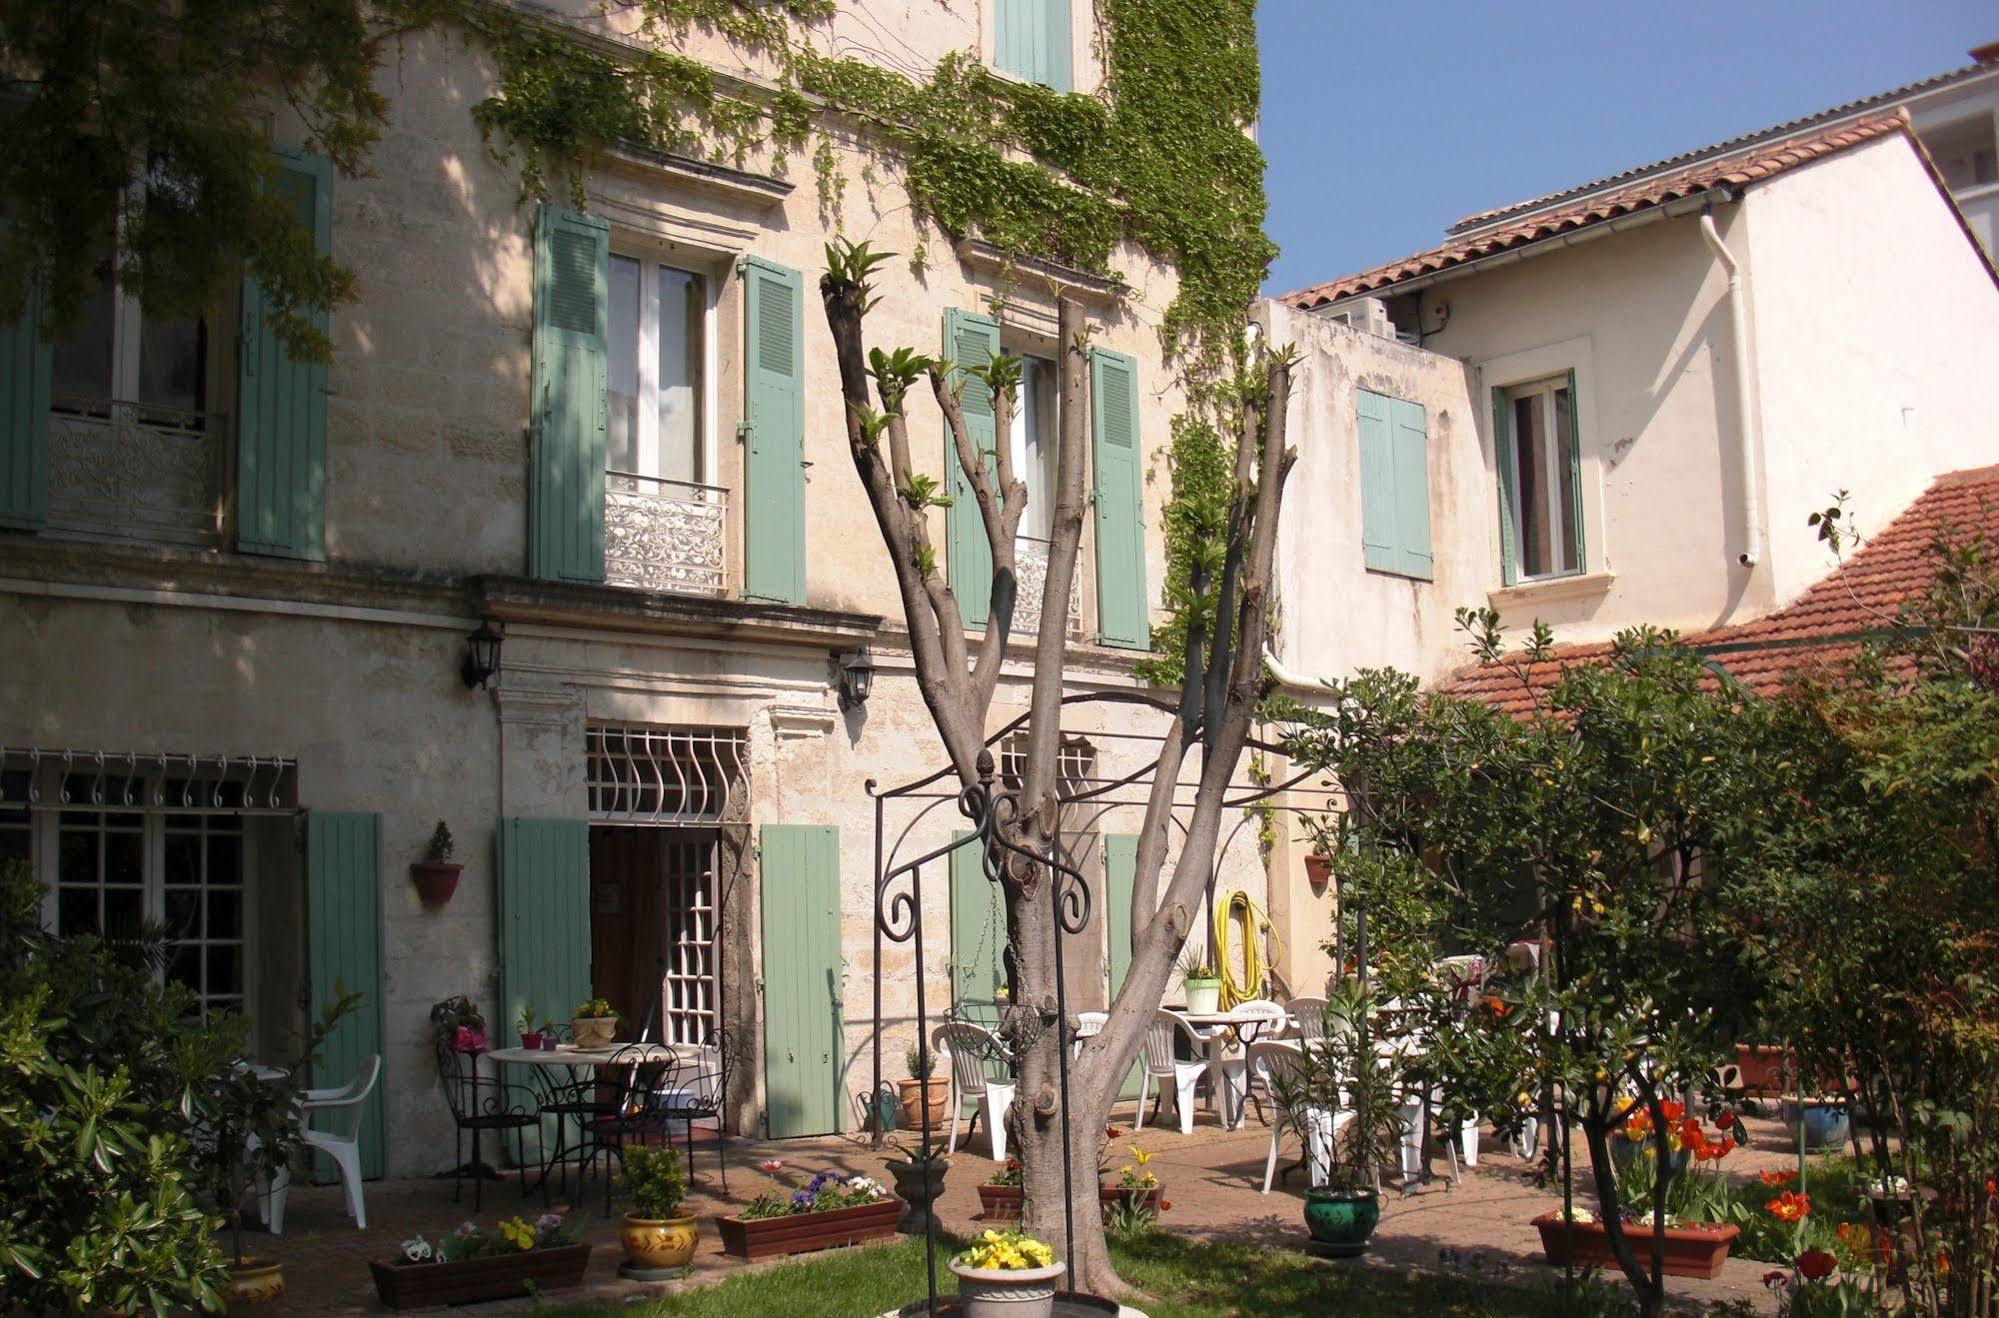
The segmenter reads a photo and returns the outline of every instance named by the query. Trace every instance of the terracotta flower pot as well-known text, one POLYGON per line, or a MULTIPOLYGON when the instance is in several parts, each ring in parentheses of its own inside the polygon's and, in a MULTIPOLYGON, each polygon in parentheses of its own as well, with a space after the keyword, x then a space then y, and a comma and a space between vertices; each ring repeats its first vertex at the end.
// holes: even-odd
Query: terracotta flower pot
POLYGON ((1332 857, 1321 853, 1310 853, 1305 858, 1305 867, 1309 885, 1315 894, 1322 894, 1329 883, 1332 871, 1332 857))
POLYGON ((698 1240, 699 1230, 695 1219, 690 1216, 656 1219, 642 1218, 629 1213, 624 1215, 620 1236, 625 1253, 626 1265, 620 1272, 654 1274, 639 1278, 643 1280, 665 1279, 655 1274, 684 1272, 691 1262, 698 1240))
POLYGON ((438 907, 448 902, 454 893, 463 868, 462 864, 450 862, 417 862, 410 865, 411 875, 418 889, 421 902, 428 907, 438 907))
POLYGON ((227 1295, 230 1307, 274 1302, 283 1298, 285 1290, 281 1261, 273 1258, 250 1256, 241 1263, 229 1265, 227 1295))
MULTIPOLYGON (((1665 1232, 1665 1274, 1673 1276, 1708 1279, 1718 1277, 1740 1230, 1735 1225, 1698 1225, 1669 1226, 1665 1232)), ((1574 1263, 1616 1269, 1618 1265, 1605 1226, 1596 1222, 1577 1222, 1573 1224, 1574 1263)), ((1558 1213, 1551 1211, 1532 1220, 1541 1237, 1546 1262, 1561 1267, 1570 1261, 1569 1248, 1570 1232, 1558 1213)), ((1626 1225, 1626 1234, 1641 1259, 1649 1258, 1651 1228, 1643 1223, 1626 1225)))
POLYGON ((948 1119, 949 1080, 947 1076, 934 1075, 926 1079, 906 1078, 897 1081, 898 1099, 902 1108, 904 1129, 921 1130, 926 1119, 932 1132, 941 1131, 948 1119))

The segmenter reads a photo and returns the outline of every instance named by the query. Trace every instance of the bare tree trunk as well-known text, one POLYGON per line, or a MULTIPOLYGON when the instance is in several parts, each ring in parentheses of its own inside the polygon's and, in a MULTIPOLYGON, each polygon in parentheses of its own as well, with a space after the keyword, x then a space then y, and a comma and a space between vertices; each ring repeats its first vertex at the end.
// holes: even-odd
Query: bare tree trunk
MULTIPOLYGON (((1283 444, 1290 362, 1278 359, 1229 423, 1240 435, 1225 568, 1213 587, 1220 602, 1212 634, 1190 627, 1188 677, 1177 709, 1160 702, 1171 721, 1156 766, 1142 832, 1133 898, 1133 958, 1103 1030, 1070 1055, 1074 1019, 1060 1014, 1063 877, 1054 867, 1060 823, 1058 774, 1069 593, 1076 569, 1085 513, 1087 331, 1079 307, 1065 299, 1060 304, 1061 382, 1054 525, 1034 656, 1027 761, 1018 813, 996 820, 1004 845, 990 851, 1004 887, 1014 1004, 1034 1013, 1010 1038, 1019 1077, 1012 1126, 1023 1167, 1023 1226, 1063 1255, 1073 1249, 1075 1289, 1115 1295, 1124 1289, 1109 1263, 1098 1205, 1096 1165, 1112 1097, 1136 1054, 1213 865, 1226 793, 1266 686, 1263 661, 1277 522, 1284 479, 1294 456, 1283 444), (1198 742, 1204 749, 1186 839, 1163 903, 1157 900, 1175 794, 1187 751, 1198 742)), ((962 784, 973 786, 1012 618, 1016 536, 1027 489, 1013 474, 1005 434, 1013 399, 1009 359, 996 358, 979 384, 992 390, 999 437, 995 481, 967 430, 956 390, 943 363, 865 350, 863 321, 870 302, 870 272, 884 257, 847 243, 832 247, 820 290, 837 350, 851 456, 891 556, 908 626, 919 687, 962 784), (926 372, 991 548, 995 569, 988 625, 974 655, 966 645, 961 612, 928 542, 923 485, 909 472, 905 402, 917 372, 926 372), (882 411, 876 412, 867 387, 871 370, 882 411)))

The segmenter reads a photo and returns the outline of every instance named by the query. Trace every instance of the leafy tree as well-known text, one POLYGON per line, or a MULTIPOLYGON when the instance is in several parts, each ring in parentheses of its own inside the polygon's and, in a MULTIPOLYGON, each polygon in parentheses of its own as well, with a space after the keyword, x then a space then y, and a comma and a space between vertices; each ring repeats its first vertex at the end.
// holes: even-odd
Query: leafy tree
POLYGON ((0 210, 0 315, 18 315, 38 284, 38 308, 45 331, 69 326, 103 274, 115 231, 119 284, 165 316, 195 314, 245 272, 257 278, 276 309, 273 331, 299 356, 323 357, 330 347, 310 318, 353 295, 353 275, 323 254, 274 183, 270 123, 274 115, 297 122, 307 142, 352 177, 384 124, 387 104, 374 79, 392 43, 455 10, 457 0, 217 0, 162 5, 145 0, 98 0, 84 4, 0 0, 0 210))

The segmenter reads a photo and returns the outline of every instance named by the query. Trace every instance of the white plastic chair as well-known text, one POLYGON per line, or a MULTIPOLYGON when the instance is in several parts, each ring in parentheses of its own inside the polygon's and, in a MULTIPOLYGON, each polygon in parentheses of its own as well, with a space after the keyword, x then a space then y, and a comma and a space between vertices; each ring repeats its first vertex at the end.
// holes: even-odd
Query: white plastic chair
MULTIPOLYGON (((1304 1140, 1309 1182, 1314 1187, 1322 1185, 1328 1180, 1330 1143, 1355 1116, 1349 1109, 1315 1106, 1306 1109, 1302 1123, 1306 1136, 1304 1140)), ((1261 1077, 1268 1085, 1287 1068, 1296 1067, 1301 1051, 1297 1044, 1281 1041, 1260 1041, 1249 1045, 1247 1063, 1251 1077, 1261 1077)), ((1261 1193, 1268 1195, 1274 1177, 1282 1135, 1286 1125, 1282 1119, 1270 1122, 1271 1137, 1261 1193)))
MULTIPOLYGON (((1219 1089, 1225 1096, 1223 1119, 1226 1128, 1235 1129, 1246 1122, 1247 1101, 1251 1091, 1257 1084, 1257 1077, 1247 1068, 1245 1053, 1220 1056, 1217 1060, 1219 1089)), ((1238 1004, 1233 1010, 1236 1015, 1268 1022, 1254 1031, 1255 1040, 1272 1040, 1280 1035, 1287 1020, 1286 1008, 1269 999, 1250 999, 1238 1004)))
POLYGON ((1073 1051, 1074 1055, 1080 1056, 1083 1041, 1100 1033, 1108 1019, 1108 1012, 1085 1011, 1077 1013, 1077 1022, 1074 1034, 1073 1051))
POLYGON ((1323 997, 1304 996, 1291 999, 1284 1005, 1293 1022, 1293 1036, 1308 1044, 1320 1042, 1324 1037, 1327 1000, 1323 997))
MULTIPOLYGON (((977 1103, 972 1122, 973 1126, 984 1115, 993 1159, 999 1163, 1005 1160, 1005 1119, 1016 1089, 1015 1081, 994 1079, 985 1072, 986 1058, 1002 1054, 993 1033, 968 1023, 955 1022, 940 1025, 933 1034, 933 1047, 948 1054, 951 1066, 948 1108, 951 1129, 947 1143, 947 1154, 954 1152, 963 1105, 969 1100, 977 1103)), ((969 1144, 970 1126, 966 1132, 969 1144)))
MULTIPOLYGON (((347 1213, 359 1230, 367 1227, 363 1194, 360 1143, 362 1108, 379 1078, 381 1059, 378 1053, 366 1059, 354 1079, 344 1086, 302 1090, 300 1108, 307 1121, 316 1113, 334 1116, 334 1130, 308 1129, 302 1135, 307 1146, 325 1153, 336 1166, 345 1196, 347 1213)), ((288 1167, 273 1177, 268 1193, 262 1199, 264 1217, 272 1235, 281 1235, 290 1175, 288 1167)))
POLYGON ((1205 1050, 1206 1042, 1188 1023, 1172 1012, 1159 1010, 1147 1032, 1136 1123, 1138 1130, 1146 1126, 1146 1097, 1155 1080, 1159 1082, 1159 1093, 1163 1096, 1170 1080, 1182 1134, 1192 1134, 1194 1115, 1193 1097, 1196 1085, 1209 1068, 1205 1050), (1184 1037, 1196 1055, 1194 1060, 1182 1061, 1175 1056, 1175 1040, 1184 1037))

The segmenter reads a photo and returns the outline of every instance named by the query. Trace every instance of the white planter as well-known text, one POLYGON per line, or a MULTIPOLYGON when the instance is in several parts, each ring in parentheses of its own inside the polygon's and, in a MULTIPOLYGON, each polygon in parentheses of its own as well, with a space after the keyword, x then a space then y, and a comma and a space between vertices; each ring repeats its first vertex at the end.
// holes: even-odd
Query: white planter
POLYGON ((1220 980, 1200 980, 1188 979, 1183 982, 1187 1010, 1192 1014, 1213 1013, 1219 1010, 1220 980))
POLYGON ((1045 1268, 1012 1270, 979 1269, 963 1264, 959 1257, 951 1260, 948 1266, 959 1280, 958 1296, 967 1318, 1046 1318, 1053 1313, 1054 1296, 1066 1269, 1066 1263, 1057 1262, 1045 1268))

